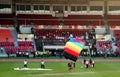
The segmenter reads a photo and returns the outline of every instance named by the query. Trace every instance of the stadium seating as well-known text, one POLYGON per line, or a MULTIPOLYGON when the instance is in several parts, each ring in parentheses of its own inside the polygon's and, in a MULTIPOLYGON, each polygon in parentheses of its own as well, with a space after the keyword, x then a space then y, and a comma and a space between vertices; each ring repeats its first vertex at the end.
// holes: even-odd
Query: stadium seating
POLYGON ((32 41, 18 41, 19 46, 32 46, 32 41))
POLYGON ((0 42, 7 42, 5 41, 10 42, 14 42, 11 32, 9 29, 0 29, 0 42))
POLYGON ((6 14, 2 13, 4 14, 0 13, 0 25, 14 25, 13 14, 6 14))
POLYGON ((54 17, 50 14, 19 14, 16 16, 20 19, 24 18, 28 19, 32 19, 30 18, 35 19, 56 19, 56 17, 54 17))
POLYGON ((35 33, 38 38, 43 40, 44 44, 60 45, 64 45, 66 41, 67 41, 72 37, 80 37, 84 35, 85 35, 86 31, 88 33, 90 32, 88 30, 80 29, 36 29, 35 33))
POLYGON ((62 21, 64 24, 65 25, 88 25, 91 21, 92 25, 104 25, 103 17, 100 15, 68 15, 68 17, 63 17, 63 19, 59 19, 59 17, 53 17, 52 15, 48 14, 19 14, 17 15, 19 24, 23 25, 21 24, 27 24, 27 25, 31 24, 32 21, 35 25, 60 25, 62 21))
POLYGON ((103 19, 102 15, 67 15, 69 16, 65 19, 103 19))
POLYGON ((120 30, 114 30, 114 32, 113 33, 115 38, 120 38, 120 30))
POLYGON ((107 49, 111 49, 112 47, 112 42, 110 41, 104 41, 100 40, 102 41, 98 41, 98 50, 104 51, 105 47, 107 49))
POLYGON ((16 54, 17 51, 18 53, 19 47, 17 46, 13 46, 11 47, 12 51, 12 54, 16 54))
POLYGON ((68 17, 64 17, 64 24, 67 25, 90 25, 88 24, 97 25, 104 25, 103 17, 100 15, 68 15, 68 17))
POLYGON ((6 45, 4 46, 6 53, 12 54, 16 54, 18 52, 24 52, 22 53, 26 52, 29 52, 34 51, 34 46, 33 46, 31 41, 22 41, 20 42, 21 41, 18 42, 19 46, 8 46, 6 45))
POLYGON ((104 41, 98 41, 98 48, 100 49, 104 48, 104 41))
POLYGON ((7 42, 0 42, 0 46, 14 46, 14 42, 10 42, 6 41, 7 42))
POLYGON ((14 41, 10 30, 8 29, 0 29, 0 46, 4 47, 6 52, 6 53, 10 53, 15 54, 17 51, 18 53, 19 48, 21 52, 26 52, 30 49, 29 48, 34 51, 34 46, 32 45, 32 41, 18 41, 19 46, 14 46, 14 41))
POLYGON ((70 34, 71 34, 76 37, 78 36, 82 36, 83 35, 87 32, 89 33, 89 31, 87 30, 80 29, 82 30, 74 29, 70 29, 72 30, 66 29, 60 29, 62 30, 55 29, 53 30, 49 29, 51 30, 47 29, 36 29, 36 35, 40 38, 45 39, 43 38, 50 39, 59 39, 67 38, 67 40, 70 36, 70 34), (63 37, 64 38, 62 38, 62 37, 63 37))
POLYGON ((18 52, 18 47, 16 46, 17 47, 13 46, 4 46, 5 50, 8 55, 8 53, 11 54, 16 54, 17 50, 18 52))
POLYGON ((120 21, 119 18, 120 20, 120 15, 107 15, 109 25, 120 25, 120 21))
POLYGON ((31 24, 32 21, 35 25, 55 25, 59 24, 59 20, 58 22, 57 17, 53 17, 52 15, 48 14, 42 15, 44 14, 19 14, 17 15, 19 24, 27 24, 27 25, 31 24))
POLYGON ((18 41, 20 52, 28 52, 32 50, 33 52, 34 50, 34 46, 32 45, 32 41, 18 41))

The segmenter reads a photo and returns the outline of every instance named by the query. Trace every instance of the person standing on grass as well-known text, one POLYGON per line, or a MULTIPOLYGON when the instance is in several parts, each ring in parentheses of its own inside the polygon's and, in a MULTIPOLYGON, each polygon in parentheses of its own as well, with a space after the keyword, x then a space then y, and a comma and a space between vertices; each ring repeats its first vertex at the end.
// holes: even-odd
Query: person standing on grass
POLYGON ((70 61, 68 64, 68 69, 70 72, 73 68, 72 63, 70 61))
POLYGON ((45 66, 45 61, 43 60, 41 60, 41 68, 43 68, 44 70, 45 66))
POLYGON ((73 66, 75 69, 75 62, 73 62, 73 66))
POLYGON ((90 66, 88 67, 92 67, 92 59, 90 57, 89 64, 90 66))
POLYGON ((93 60, 92 60, 92 65, 93 69, 95 65, 95 61, 93 60))
POLYGON ((28 61, 26 60, 24 60, 24 68, 27 68, 28 61))
POLYGON ((86 61, 85 65, 86 63, 86 68, 90 67, 89 66, 89 61, 87 59, 86 61))
POLYGON ((86 59, 84 57, 83 62, 83 66, 87 65, 86 64, 86 59))

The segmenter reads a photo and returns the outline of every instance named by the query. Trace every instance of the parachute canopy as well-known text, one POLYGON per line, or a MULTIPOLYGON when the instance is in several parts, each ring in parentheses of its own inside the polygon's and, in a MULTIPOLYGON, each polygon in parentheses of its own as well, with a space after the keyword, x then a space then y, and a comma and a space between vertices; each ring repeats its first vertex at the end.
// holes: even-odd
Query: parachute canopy
POLYGON ((82 38, 71 38, 66 44, 64 50, 63 56, 67 59, 69 59, 75 61, 76 61, 80 54, 82 49, 84 48, 85 44, 81 39, 82 38))

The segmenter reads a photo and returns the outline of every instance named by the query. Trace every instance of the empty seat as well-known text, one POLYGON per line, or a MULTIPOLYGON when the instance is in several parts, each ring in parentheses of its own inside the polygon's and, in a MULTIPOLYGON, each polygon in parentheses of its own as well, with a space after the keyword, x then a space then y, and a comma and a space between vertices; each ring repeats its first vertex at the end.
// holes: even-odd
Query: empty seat
POLYGON ((14 42, 11 31, 8 29, 0 29, 0 42, 7 42, 5 41, 10 42, 14 42))

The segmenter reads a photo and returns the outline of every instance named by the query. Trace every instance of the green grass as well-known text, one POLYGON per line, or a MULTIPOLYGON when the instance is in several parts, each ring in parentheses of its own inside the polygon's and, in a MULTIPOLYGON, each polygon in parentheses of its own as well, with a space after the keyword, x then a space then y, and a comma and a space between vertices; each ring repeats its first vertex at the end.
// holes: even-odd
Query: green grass
MULTIPOLYGON (((53 69, 52 71, 48 71, 42 70, 44 71, 40 70, 42 71, 38 70, 40 71, 29 71, 31 70, 27 71, 23 70, 24 71, 16 71, 12 69, 16 67, 22 68, 23 67, 23 63, 19 62, 15 63, 17 62, 1 62, 0 65, 0 77, 120 77, 120 63, 106 62, 99 62, 95 64, 95 68, 91 68, 87 69, 85 68, 81 68, 82 64, 78 62, 76 64, 76 68, 71 71, 68 71, 67 64, 67 62, 47 62, 45 65, 45 67, 49 69, 53 69)), ((29 68, 40 68, 40 63, 38 62, 29 62, 28 65, 29 68)))

